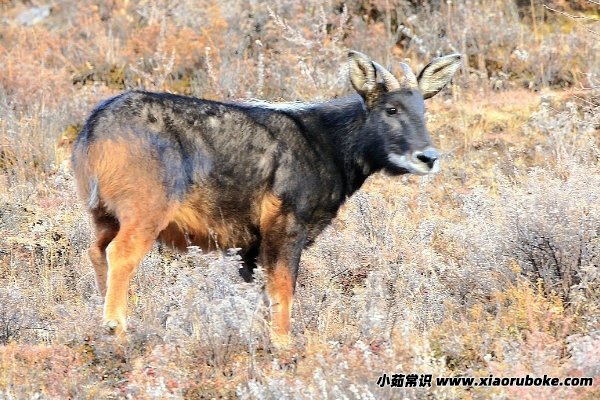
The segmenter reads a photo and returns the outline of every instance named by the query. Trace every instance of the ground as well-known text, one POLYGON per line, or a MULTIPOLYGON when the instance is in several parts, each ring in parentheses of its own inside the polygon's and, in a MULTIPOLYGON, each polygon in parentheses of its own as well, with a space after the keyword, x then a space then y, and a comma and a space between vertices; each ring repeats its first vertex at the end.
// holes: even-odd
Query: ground
POLYGON ((599 40, 597 36, 598 6, 593 2, 518 2, 495 0, 493 13, 477 12, 493 6, 483 1, 432 2, 418 7, 407 1, 301 2, 158 2, 138 1, 86 2, 56 1, 45 11, 42 3, 0 1, 0 398, 223 398, 594 399, 600 397, 600 200, 599 40), (344 55, 352 47, 387 65, 404 59, 417 69, 436 54, 465 53, 465 65, 447 91, 428 101, 427 119, 434 143, 444 153, 441 173, 430 177, 374 175, 346 204, 335 221, 303 255, 293 315, 293 344, 283 351, 270 345, 260 270, 255 284, 244 283, 236 272, 240 262, 235 252, 203 254, 194 248, 184 255, 156 246, 139 267, 130 291, 130 335, 121 345, 101 329, 101 302, 86 251, 92 237, 90 222, 76 194, 68 160, 72 139, 95 104, 109 96, 135 86, 214 99, 320 100, 350 93, 344 55), (476 386, 440 386, 437 377, 491 377, 593 377, 592 387, 476 386), (432 374, 433 387, 391 387, 383 376, 432 374))

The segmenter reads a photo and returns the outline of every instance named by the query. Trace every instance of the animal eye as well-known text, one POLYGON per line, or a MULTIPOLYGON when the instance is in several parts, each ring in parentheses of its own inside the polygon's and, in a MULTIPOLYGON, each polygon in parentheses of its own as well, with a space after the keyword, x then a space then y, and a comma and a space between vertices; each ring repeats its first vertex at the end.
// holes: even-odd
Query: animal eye
POLYGON ((388 115, 393 115, 397 113, 397 109, 395 108, 387 108, 386 111, 388 115))

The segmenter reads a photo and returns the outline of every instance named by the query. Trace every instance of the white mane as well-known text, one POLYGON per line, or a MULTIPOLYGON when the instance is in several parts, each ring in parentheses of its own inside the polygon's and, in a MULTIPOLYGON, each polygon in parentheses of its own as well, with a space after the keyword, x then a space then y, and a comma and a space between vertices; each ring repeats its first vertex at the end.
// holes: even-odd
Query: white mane
POLYGON ((255 106, 267 108, 274 110, 281 111, 299 111, 304 110, 308 108, 314 104, 299 101, 287 102, 272 102, 264 100, 251 98, 249 99, 243 99, 237 100, 237 103, 241 105, 255 106))

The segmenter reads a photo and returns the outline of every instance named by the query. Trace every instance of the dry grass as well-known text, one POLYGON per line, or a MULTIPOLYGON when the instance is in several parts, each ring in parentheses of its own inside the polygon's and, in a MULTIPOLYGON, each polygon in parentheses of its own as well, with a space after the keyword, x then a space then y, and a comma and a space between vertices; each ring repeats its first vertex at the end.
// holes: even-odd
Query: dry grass
POLYGON ((593 34, 600 14, 592 2, 550 2, 550 7, 587 17, 576 21, 543 8, 541 2, 481 1, 430 2, 417 8, 407 1, 300 2, 260 2, 166 1, 56 2, 47 17, 30 26, 19 22, 31 2, 0 1, 0 398, 278 398, 591 399, 600 397, 600 230, 599 110, 600 40, 593 34), (90 224, 77 199, 68 162, 69 146, 88 112, 98 101, 125 88, 144 87, 212 98, 323 99, 349 92, 344 63, 347 48, 359 49, 384 62, 406 57, 416 66, 438 53, 457 51, 467 54, 467 63, 451 90, 429 102, 428 119, 435 142, 446 153, 442 173, 429 178, 373 176, 303 257, 294 312, 294 343, 290 351, 278 351, 269 344, 261 284, 244 284, 237 274, 237 256, 178 254, 156 247, 140 266, 130 291, 131 333, 125 346, 118 346, 100 330, 101 303, 85 251, 90 241, 90 224), (379 388, 377 378, 383 373, 426 373, 435 376, 592 376, 597 380, 592 388, 479 387, 379 388))

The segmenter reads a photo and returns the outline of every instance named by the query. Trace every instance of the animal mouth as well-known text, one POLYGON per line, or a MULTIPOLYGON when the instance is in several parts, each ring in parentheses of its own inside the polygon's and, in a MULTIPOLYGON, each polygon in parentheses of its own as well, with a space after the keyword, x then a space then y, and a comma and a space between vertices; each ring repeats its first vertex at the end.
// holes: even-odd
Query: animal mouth
POLYGON ((437 173, 440 169, 440 164, 438 158, 424 156, 427 152, 416 151, 409 155, 402 155, 395 153, 389 153, 388 158, 389 162, 394 165, 394 167, 405 170, 410 173, 422 176, 437 173))

